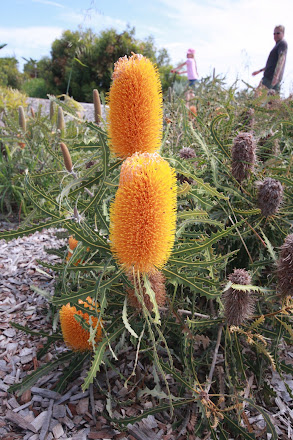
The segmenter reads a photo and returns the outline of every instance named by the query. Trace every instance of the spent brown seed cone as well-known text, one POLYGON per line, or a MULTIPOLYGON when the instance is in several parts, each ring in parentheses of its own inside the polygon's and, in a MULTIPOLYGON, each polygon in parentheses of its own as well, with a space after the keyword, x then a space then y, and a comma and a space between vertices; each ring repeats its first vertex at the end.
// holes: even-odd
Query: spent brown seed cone
MULTIPOLYGON (((156 271, 149 275, 149 279, 151 286, 152 290, 154 291, 157 304, 159 307, 164 305, 166 301, 165 278, 161 271, 156 271)), ((130 305, 135 308, 141 310, 142 306, 137 297, 134 289, 127 288, 128 297, 130 305)), ((152 303, 149 295, 147 294, 142 277, 140 279, 140 285, 142 288, 144 301, 145 305, 149 311, 153 311, 153 303, 152 303)), ((134 283, 134 279, 132 273, 129 273, 127 276, 133 285, 134 283)), ((139 284, 136 279, 136 289, 139 289, 139 284)))
POLYGON ((249 176, 249 174, 253 172, 256 161, 256 143, 254 138, 251 133, 247 133, 241 132, 236 137, 233 142, 232 151, 232 159, 231 170, 233 177, 241 183, 243 180, 249 176))
POLYGON ((281 183, 277 180, 267 177, 261 182, 257 182, 258 191, 258 195, 257 204, 260 209, 263 216, 268 217, 274 215, 278 210, 281 204, 283 197, 283 188, 281 183))
POLYGON ((279 258, 277 264, 277 272, 278 284, 277 289, 280 295, 284 298, 288 296, 293 296, 293 234, 291 234, 286 237, 284 242, 282 246, 281 246, 279 258))
MULTIPOLYGON (((226 290, 222 297, 224 305, 224 312, 227 324, 230 325, 241 325, 244 321, 248 319, 252 316, 254 309, 254 299, 251 291, 238 290, 231 287, 227 290, 226 290)), ((229 282, 230 280, 233 284, 246 285, 251 284, 251 277, 248 272, 244 269, 234 269, 233 273, 228 276, 229 282)))

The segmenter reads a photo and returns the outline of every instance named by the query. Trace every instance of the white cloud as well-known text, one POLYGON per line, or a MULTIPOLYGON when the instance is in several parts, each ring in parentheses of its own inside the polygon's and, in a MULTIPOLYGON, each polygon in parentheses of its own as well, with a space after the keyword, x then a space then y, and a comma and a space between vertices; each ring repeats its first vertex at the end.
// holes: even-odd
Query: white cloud
POLYGON ((69 10, 60 14, 59 13, 59 18, 68 23, 68 28, 73 25, 76 26, 81 25, 87 28, 90 27, 96 32, 112 27, 119 31, 121 31, 125 29, 127 25, 127 22, 120 19, 105 15, 94 10, 86 10, 79 12, 73 10, 69 10))
POLYGON ((51 45, 53 41, 61 36, 63 29, 58 27, 38 26, 33 26, 25 28, 20 27, 10 28, 0 28, 0 41, 7 44, 7 46, 1 50, 1 57, 6 56, 14 56, 19 60, 21 67, 23 63, 22 57, 38 59, 42 57, 50 54, 51 45))
POLYGON ((55 6, 60 8, 64 8, 64 5, 63 5, 59 3, 48 0, 31 0, 35 3, 39 3, 47 5, 55 6))

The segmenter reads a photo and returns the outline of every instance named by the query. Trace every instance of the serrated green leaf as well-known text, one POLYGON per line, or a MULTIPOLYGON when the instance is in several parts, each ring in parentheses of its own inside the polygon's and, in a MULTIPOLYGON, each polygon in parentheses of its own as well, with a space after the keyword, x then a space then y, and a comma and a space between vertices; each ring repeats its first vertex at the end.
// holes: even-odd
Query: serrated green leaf
POLYGON ((117 328, 115 328, 120 320, 118 317, 109 327, 107 330, 108 334, 106 338, 103 339, 97 347, 95 351, 95 355, 89 372, 82 386, 82 390, 85 391, 93 381, 97 373, 100 369, 101 364, 103 360, 103 356, 107 346, 109 344, 121 334, 125 329, 124 323, 117 328), (110 332, 113 330, 113 333, 110 332))
POLYGON ((210 246, 216 242, 229 235, 233 230, 237 228, 243 224, 243 219, 232 226, 227 228, 212 235, 208 238, 200 242, 178 246, 178 249, 173 250, 171 257, 177 257, 184 254, 185 257, 194 255, 195 254, 210 246))
MULTIPOLYGON (((171 405, 170 403, 166 403, 166 404, 156 406, 156 407, 146 411, 139 415, 122 419, 112 419, 112 422, 116 424, 123 425, 133 424, 151 415, 165 411, 170 409, 171 405)), ((175 408, 185 405, 191 404, 195 400, 193 399, 183 399, 179 402, 175 402, 171 404, 175 408)))
POLYGON ((216 131, 215 126, 221 119, 225 118, 229 115, 225 114, 221 114, 214 118, 211 124, 211 133, 213 138, 220 149, 221 152, 228 158, 230 158, 230 155, 226 147, 220 140, 216 131))
MULTIPOLYGON (((60 297, 53 297, 52 302, 52 303, 58 307, 60 307, 63 305, 67 304, 69 302, 72 304, 77 304, 79 299, 84 300, 85 300, 87 296, 93 297, 95 295, 96 289, 91 287, 86 289, 81 289, 76 292, 69 292, 69 294, 64 294, 60 297)), ((99 289, 105 289, 105 288, 109 289, 114 282, 116 280, 120 277, 123 272, 122 268, 119 271, 110 278, 102 282, 101 283, 99 289)))
POLYGON ((236 250, 222 256, 220 256, 212 260, 203 260, 187 261, 183 259, 175 259, 171 258, 168 260, 168 264, 171 265, 175 265, 179 267, 194 268, 203 268, 211 266, 213 266, 216 264, 224 262, 238 252, 238 250, 236 250))
POLYGON ((10 231, 1 232, 0 235, 0 239, 10 240, 11 239, 21 237, 23 236, 32 234, 37 231, 40 231, 46 228, 56 227, 59 224, 66 221, 66 219, 58 218, 60 219, 55 220, 51 220, 45 223, 37 224, 39 225, 29 227, 25 229, 20 228, 16 230, 10 231))
POLYGON ((58 382, 54 388, 54 392, 55 391, 59 393, 63 392, 72 376, 74 374, 80 369, 82 368, 83 364, 88 357, 90 356, 89 352, 85 352, 87 353, 79 353, 75 354, 75 355, 67 368, 63 371, 62 375, 58 378, 58 382))
POLYGON ((51 339, 52 340, 62 340, 63 338, 64 337, 60 334, 51 334, 51 335, 45 332, 41 331, 32 331, 29 327, 21 325, 12 321, 10 321, 9 324, 15 328, 33 336, 37 336, 38 337, 42 336, 43 337, 47 337, 51 339))
POLYGON ((71 359, 74 354, 71 350, 67 352, 62 354, 58 356, 56 360, 48 363, 25 377, 25 379, 20 383, 12 385, 8 391, 12 393, 17 392, 18 397, 25 391, 30 388, 42 377, 46 375, 53 370, 59 365, 67 362, 71 359))
POLYGON ((125 298, 122 313, 122 319, 125 326, 125 327, 132 336, 138 339, 138 335, 136 333, 132 328, 129 323, 127 316, 127 296, 125 296, 125 298))
POLYGON ((254 434, 249 433, 242 427, 238 424, 238 422, 231 418, 227 413, 223 412, 224 419, 228 425, 232 429, 234 433, 241 436, 240 438, 243 439, 250 440, 254 440, 256 439, 254 434))
POLYGON ((221 295, 220 289, 218 292, 214 292, 210 289, 206 289, 202 287, 202 285, 195 282, 196 277, 187 277, 184 273, 182 274, 170 269, 164 268, 163 267, 162 271, 166 277, 170 282, 176 282, 181 285, 183 285, 188 287, 193 291, 207 297, 208 298, 215 298, 221 295))
POLYGON ((153 310, 152 310, 154 313, 155 314, 154 323, 160 325, 161 323, 160 319, 160 315, 157 302, 156 299, 155 293, 152 288, 151 284, 148 278, 144 273, 143 276, 144 286, 146 290, 146 292, 149 296, 152 304, 153 304, 153 310))

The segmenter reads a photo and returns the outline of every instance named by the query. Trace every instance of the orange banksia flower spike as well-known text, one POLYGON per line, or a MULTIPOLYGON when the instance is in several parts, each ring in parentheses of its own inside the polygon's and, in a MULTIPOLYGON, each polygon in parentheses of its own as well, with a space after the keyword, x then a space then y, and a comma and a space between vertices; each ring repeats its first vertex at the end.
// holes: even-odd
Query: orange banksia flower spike
POLYGON ((149 273, 164 266, 170 255, 174 242, 176 222, 176 176, 174 171, 165 160, 156 153, 136 153, 122 164, 119 186, 115 198, 110 209, 110 233, 111 249, 115 257, 127 272, 133 269, 142 273, 149 273))
POLYGON ((158 71, 151 61, 141 55, 133 54, 130 58, 124 57, 119 59, 115 64, 113 79, 108 98, 109 109, 108 118, 108 130, 110 149, 116 156, 123 158, 129 157, 136 152, 147 152, 152 153, 156 151, 160 148, 162 137, 162 91, 158 71))
MULTIPOLYGON (((90 332, 84 329, 81 324, 77 322, 74 316, 75 314, 82 316, 89 325, 89 315, 93 315, 95 308, 88 304, 93 304, 92 298, 88 297, 85 301, 79 300, 79 304, 81 304, 85 307, 90 309, 88 310, 93 312, 91 313, 84 313, 69 304, 62 306, 60 313, 60 318, 61 328, 64 340, 67 346, 73 350, 77 351, 81 351, 92 350, 92 345, 88 341, 90 336, 90 332)), ((102 327, 101 322, 97 328, 96 337, 96 342, 100 341, 102 337, 102 327)), ((96 316, 92 316, 92 326, 94 329, 98 322, 98 318, 96 316)))

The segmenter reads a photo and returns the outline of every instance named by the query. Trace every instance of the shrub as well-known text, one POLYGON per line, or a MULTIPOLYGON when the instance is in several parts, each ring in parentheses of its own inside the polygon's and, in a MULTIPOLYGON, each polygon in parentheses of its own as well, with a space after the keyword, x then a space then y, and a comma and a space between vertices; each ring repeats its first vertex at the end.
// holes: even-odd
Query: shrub
POLYGON ((22 85, 21 89, 27 96, 35 98, 47 98, 47 88, 45 80, 42 78, 30 78, 32 79, 27 79, 22 85))
POLYGON ((26 102, 27 96, 23 93, 18 90, 10 88, 11 87, 5 88, 7 87, 0 87, 0 112, 4 110, 4 109, 9 110, 14 110, 18 109, 19 106, 26 106, 26 102))

